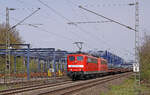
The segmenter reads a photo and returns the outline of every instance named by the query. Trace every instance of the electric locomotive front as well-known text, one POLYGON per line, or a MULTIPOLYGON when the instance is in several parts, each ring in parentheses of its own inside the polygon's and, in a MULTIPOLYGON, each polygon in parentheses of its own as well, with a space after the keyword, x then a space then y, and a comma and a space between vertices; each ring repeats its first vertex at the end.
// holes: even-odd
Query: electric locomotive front
POLYGON ((79 78, 82 77, 83 73, 85 69, 85 62, 86 64, 85 55, 83 54, 71 54, 67 56, 67 75, 74 80, 79 77, 79 78))

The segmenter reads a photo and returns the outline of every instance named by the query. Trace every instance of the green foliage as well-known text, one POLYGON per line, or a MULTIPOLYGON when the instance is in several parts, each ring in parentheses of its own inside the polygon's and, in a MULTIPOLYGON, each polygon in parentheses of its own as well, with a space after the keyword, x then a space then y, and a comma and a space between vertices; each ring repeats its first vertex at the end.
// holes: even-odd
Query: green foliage
MULTIPOLYGON (((12 29, 9 31, 10 37, 10 43, 13 44, 20 44, 24 42, 22 41, 20 35, 19 37, 19 33, 16 29, 12 29)), ((5 44, 6 42, 6 33, 8 32, 5 32, 9 29, 7 29, 5 24, 0 24, 0 44, 5 44)), ((18 48, 16 46, 12 48, 18 48)))
POLYGON ((0 85, 0 90, 4 90, 9 88, 8 87, 4 85, 0 85))
MULTIPOLYGON (((19 37, 19 32, 15 29, 11 29, 8 34, 9 34, 10 42, 10 44, 22 44, 23 42, 20 36, 19 37)), ((6 38, 7 30, 9 29, 7 29, 5 24, 0 24, 0 44, 6 44, 6 38)), ((0 72, 3 72, 5 68, 6 64, 5 66, 5 55, 0 55, 0 72)), ((6 49, 6 47, 4 46, 0 46, 0 49, 6 49)), ((11 47, 14 48, 22 48, 18 46, 13 46, 15 47, 11 47)), ((13 63, 13 57, 11 57, 11 62, 10 63, 13 63)), ((12 64, 11 64, 11 68, 13 68, 12 64)))
POLYGON ((150 36, 145 36, 145 40, 143 44, 140 49, 140 55, 139 53, 140 57, 141 71, 141 77, 143 81, 148 82, 150 83, 150 36))
MULTIPOLYGON (((134 78, 131 77, 131 78, 125 80, 122 84, 118 85, 111 85, 110 87, 110 91, 109 91, 106 93, 103 92, 99 95, 137 95, 137 94, 134 89, 134 82, 135 84, 134 78)), ((141 89, 141 94, 139 95, 148 95, 150 94, 145 94, 145 92, 150 93, 150 88, 146 87, 145 85, 141 85, 140 91, 141 89)))

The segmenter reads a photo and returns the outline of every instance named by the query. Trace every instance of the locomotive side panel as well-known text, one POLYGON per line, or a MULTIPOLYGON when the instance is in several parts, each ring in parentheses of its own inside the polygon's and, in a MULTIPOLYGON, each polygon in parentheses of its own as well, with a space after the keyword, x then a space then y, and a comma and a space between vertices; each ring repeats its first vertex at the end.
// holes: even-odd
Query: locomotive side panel
POLYGON ((101 70, 106 72, 107 70, 108 72, 108 65, 106 60, 105 59, 101 59, 100 61, 101 65, 101 70))
POLYGON ((106 60, 102 58, 98 58, 98 71, 107 72, 108 70, 108 65, 106 60))
POLYGON ((91 72, 94 71, 98 71, 98 62, 97 58, 92 57, 90 56, 86 56, 85 60, 86 59, 85 66, 85 68, 86 66, 85 71, 91 72))

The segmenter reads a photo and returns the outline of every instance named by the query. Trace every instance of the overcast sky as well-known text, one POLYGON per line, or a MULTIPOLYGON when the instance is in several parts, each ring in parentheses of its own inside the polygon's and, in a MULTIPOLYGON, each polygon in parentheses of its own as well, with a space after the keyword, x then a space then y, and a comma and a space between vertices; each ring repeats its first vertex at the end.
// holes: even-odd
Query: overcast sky
MULTIPOLYGON (((79 8, 78 6, 80 5, 88 9, 110 18, 134 28, 135 26, 135 6, 129 6, 128 3, 135 3, 135 0, 40 0, 47 5, 47 7, 41 3, 37 0, 0 0, 0 24, 5 22, 6 7, 17 9, 10 12, 10 23, 12 26, 19 22, 38 8, 42 8, 38 12, 28 19, 26 20, 20 25, 16 27, 19 31, 20 35, 26 43, 30 43, 34 47, 43 47, 41 48, 53 47, 59 49, 67 50, 72 51, 76 51, 77 49, 73 42, 80 41, 84 42, 83 51, 92 50, 108 50, 128 60, 133 59, 134 49, 134 31, 128 29, 117 24, 111 22, 99 23, 85 23, 74 25, 70 25, 66 23, 73 22, 79 22, 102 21, 107 21, 107 20, 96 15, 79 8), (32 24, 37 26, 36 28, 27 24, 32 24)), ((139 29, 140 31, 140 42, 142 42, 144 33, 150 34, 150 19, 149 21, 150 14, 149 10, 150 0, 139 0, 140 6, 139 4, 140 25, 139 29)))

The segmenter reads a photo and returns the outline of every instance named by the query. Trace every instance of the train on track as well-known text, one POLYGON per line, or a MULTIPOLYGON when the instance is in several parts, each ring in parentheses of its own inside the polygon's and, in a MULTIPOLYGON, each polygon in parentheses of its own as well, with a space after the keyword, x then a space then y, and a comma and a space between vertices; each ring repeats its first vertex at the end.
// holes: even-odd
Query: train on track
POLYGON ((112 63, 114 64, 107 62, 110 61, 105 58, 105 59, 102 57, 96 57, 88 54, 82 53, 76 53, 72 54, 68 54, 67 59, 67 75, 71 78, 73 79, 71 80, 83 79, 87 79, 100 76, 109 74, 113 74, 127 72, 132 71, 132 64, 128 64, 122 63, 116 66, 116 63, 112 63))

